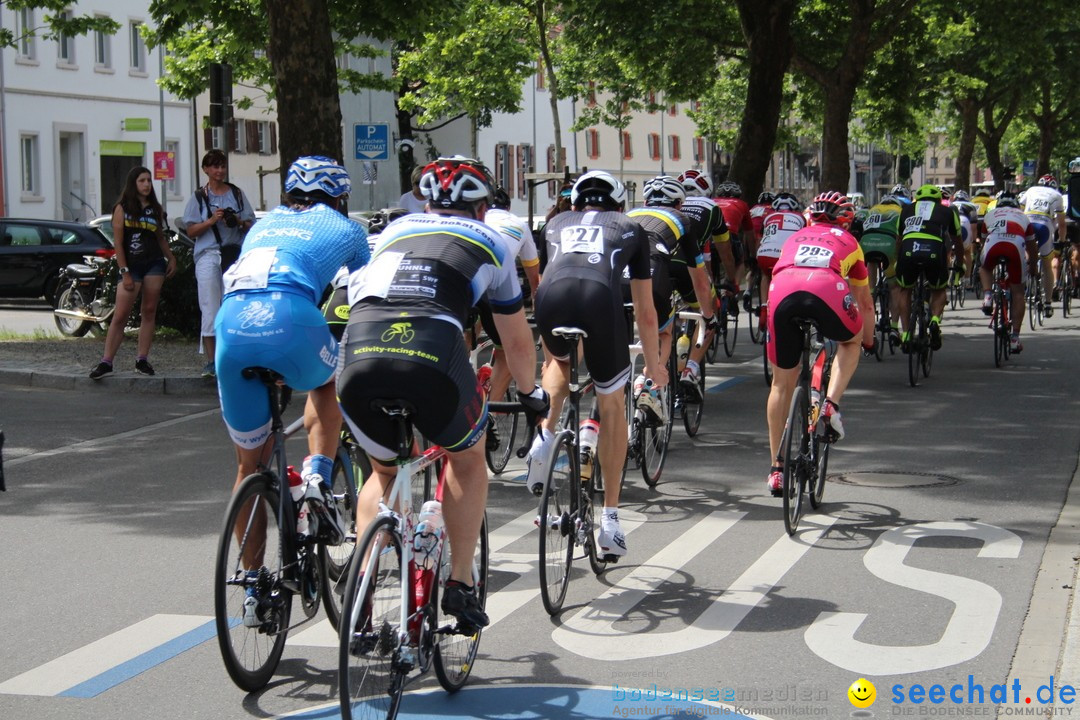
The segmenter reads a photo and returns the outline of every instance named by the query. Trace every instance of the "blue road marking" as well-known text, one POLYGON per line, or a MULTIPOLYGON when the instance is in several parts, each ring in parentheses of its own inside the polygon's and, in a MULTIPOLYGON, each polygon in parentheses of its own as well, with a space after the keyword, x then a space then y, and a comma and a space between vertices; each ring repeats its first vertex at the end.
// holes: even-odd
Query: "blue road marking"
POLYGON ((216 636, 215 621, 210 621, 194 629, 81 683, 58 694, 61 697, 92 698, 178 655, 183 652, 216 636))
MULTIPOLYGON (((585 718, 628 717, 661 720, 682 717, 736 717, 736 707, 719 702, 661 699, 647 691, 591 687, 554 685, 468 687, 455 694, 448 694, 440 689, 407 693, 402 700, 399 720, 427 720, 433 716, 451 720, 481 718, 488 720, 579 720, 585 718)), ((340 709, 336 704, 284 716, 291 720, 340 720, 340 709)), ((765 716, 752 714, 747 708, 739 708, 739 720, 767 720, 765 716)))
POLYGON ((706 389, 706 393, 717 393, 739 384, 747 380, 747 376, 739 376, 741 377, 730 378, 706 389))

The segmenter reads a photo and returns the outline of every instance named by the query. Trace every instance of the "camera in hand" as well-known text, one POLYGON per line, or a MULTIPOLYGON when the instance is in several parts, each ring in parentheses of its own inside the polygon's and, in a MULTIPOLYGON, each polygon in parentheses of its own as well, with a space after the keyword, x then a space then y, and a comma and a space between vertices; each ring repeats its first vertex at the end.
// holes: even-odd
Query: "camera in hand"
POLYGON ((230 228, 236 228, 240 221, 236 211, 231 208, 223 208, 223 220, 226 226, 230 228))

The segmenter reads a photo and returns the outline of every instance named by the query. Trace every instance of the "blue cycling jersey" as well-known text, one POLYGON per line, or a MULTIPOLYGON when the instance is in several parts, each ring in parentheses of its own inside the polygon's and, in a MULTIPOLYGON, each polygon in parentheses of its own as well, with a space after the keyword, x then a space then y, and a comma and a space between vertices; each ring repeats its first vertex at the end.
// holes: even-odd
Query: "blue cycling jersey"
POLYGON ((298 210, 283 206, 274 209, 252 227, 245 239, 240 258, 224 277, 226 294, 241 291, 278 290, 291 291, 309 297, 314 304, 318 302, 324 290, 342 266, 354 271, 365 265, 370 257, 366 228, 322 203, 307 208, 298 210))

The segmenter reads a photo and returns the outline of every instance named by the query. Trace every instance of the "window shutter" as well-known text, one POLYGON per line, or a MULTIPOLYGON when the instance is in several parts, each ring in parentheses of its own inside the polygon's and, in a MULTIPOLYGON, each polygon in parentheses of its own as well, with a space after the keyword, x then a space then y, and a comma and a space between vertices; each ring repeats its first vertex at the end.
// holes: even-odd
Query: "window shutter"
POLYGON ((278 150, 277 146, 276 127, 276 123, 272 123, 269 125, 270 133, 270 154, 277 154, 278 150))
POLYGON ((258 121, 250 120, 244 120, 247 140, 246 145, 249 152, 259 152, 261 149, 259 144, 258 121))
POLYGON ((213 145, 213 138, 212 129, 209 127, 204 127, 204 152, 212 149, 213 145))

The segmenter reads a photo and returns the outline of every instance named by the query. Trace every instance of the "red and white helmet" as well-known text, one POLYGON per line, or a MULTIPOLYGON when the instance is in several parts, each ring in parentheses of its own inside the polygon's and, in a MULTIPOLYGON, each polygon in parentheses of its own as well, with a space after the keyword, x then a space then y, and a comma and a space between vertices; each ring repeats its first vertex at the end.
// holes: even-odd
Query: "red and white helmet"
POLYGON ((678 182, 681 183, 688 197, 698 196, 709 197, 712 195, 713 186, 710 176, 698 170, 691 169, 680 174, 677 178, 678 182))
POLYGON ((809 208, 809 215, 812 222, 817 223, 825 222, 838 225, 845 228, 849 227, 854 218, 854 206, 846 195, 836 191, 825 191, 817 196, 809 208))
POLYGON ((425 167, 419 183, 420 190, 433 207, 445 209, 471 210, 477 202, 484 201, 490 203, 494 192, 494 183, 490 173, 484 165, 476 160, 460 156, 440 157, 425 167))
POLYGON ((1051 174, 1047 174, 1042 176, 1038 179, 1037 184, 1041 186, 1046 186, 1056 190, 1059 190, 1059 185, 1055 177, 1051 174))

